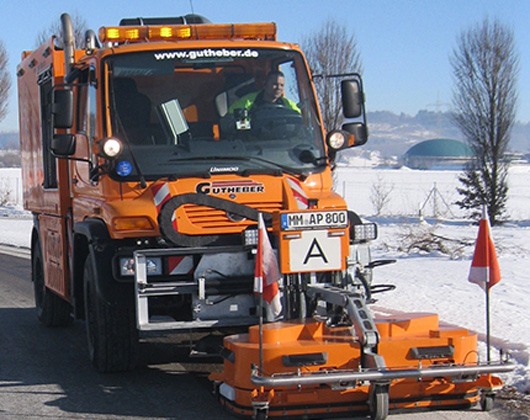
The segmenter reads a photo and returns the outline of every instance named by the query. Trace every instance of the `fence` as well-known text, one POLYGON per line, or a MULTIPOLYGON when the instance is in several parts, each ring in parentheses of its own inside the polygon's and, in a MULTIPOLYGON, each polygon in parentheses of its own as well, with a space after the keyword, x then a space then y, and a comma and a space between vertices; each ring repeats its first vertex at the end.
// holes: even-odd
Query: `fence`
MULTIPOLYGON (((377 213, 373 201, 375 188, 379 187, 381 192, 388 192, 388 201, 380 211, 380 215, 388 216, 420 216, 420 209, 423 217, 430 217, 459 218, 464 217, 464 212, 453 203, 460 197, 455 189, 460 185, 458 179, 459 171, 426 171, 402 169, 396 170, 339 167, 335 171, 335 190, 345 198, 349 208, 364 216, 371 216, 377 213)), ((528 180, 530 176, 530 165, 511 167, 509 174, 509 189, 507 205, 507 212, 511 220, 530 220, 530 184, 528 180)), ((22 207, 22 184, 20 168, 0 168, 0 199, 3 191, 9 191, 9 197, 10 205, 22 207)))
MULTIPOLYGON (((433 217, 449 219, 460 219, 466 217, 466 213, 454 203, 463 197, 456 191, 462 184, 457 180, 462 171, 441 170, 382 169, 349 167, 338 167, 335 171, 335 190, 345 198, 349 208, 365 217, 374 216, 398 216, 433 217), (388 198, 383 208, 378 212, 374 202, 374 195, 388 193, 388 198)), ((530 165, 514 166, 509 171, 508 183, 509 187, 507 206, 508 220, 530 220, 530 185, 527 180, 530 175, 530 165)))

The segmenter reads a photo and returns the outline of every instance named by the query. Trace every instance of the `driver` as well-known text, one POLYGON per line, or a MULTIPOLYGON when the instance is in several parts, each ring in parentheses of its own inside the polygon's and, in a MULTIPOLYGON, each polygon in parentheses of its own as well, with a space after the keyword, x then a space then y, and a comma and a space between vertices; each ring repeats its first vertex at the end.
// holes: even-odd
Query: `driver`
POLYGON ((252 92, 236 100, 229 108, 228 112, 233 113, 235 109, 244 109, 250 112, 264 105, 271 104, 280 105, 288 109, 290 109, 300 113, 300 110, 295 102, 289 99, 284 96, 285 76, 280 70, 273 70, 267 75, 263 90, 259 92, 252 92))

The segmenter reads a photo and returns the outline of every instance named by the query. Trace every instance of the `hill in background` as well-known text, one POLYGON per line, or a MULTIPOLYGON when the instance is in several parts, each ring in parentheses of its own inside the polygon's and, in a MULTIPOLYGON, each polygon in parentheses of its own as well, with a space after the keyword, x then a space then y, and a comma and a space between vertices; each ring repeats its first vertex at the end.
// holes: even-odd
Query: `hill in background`
MULTIPOLYGON (((361 148, 365 153, 378 151, 382 158, 400 157, 412 146, 422 141, 437 138, 446 138, 464 141, 460 132, 451 121, 449 112, 438 112, 423 110, 412 116, 402 113, 398 114, 387 111, 368 112, 367 116, 369 132, 369 142, 361 148)), ((530 153, 530 123, 516 123, 512 132, 512 138, 509 151, 526 154, 530 153)), ((0 149, 19 149, 19 144, 18 132, 8 132, 0 134, 0 149)))
MULTIPOLYGON (((367 116, 369 131, 369 140, 364 148, 371 151, 380 151, 382 158, 389 158, 393 156, 400 157, 411 147, 421 141, 438 138, 444 138, 465 141, 457 127, 452 123, 449 112, 436 112, 423 110, 418 112, 414 117, 403 113, 399 115, 386 111, 369 112, 367 116)), ((510 148, 511 152, 526 154, 530 152, 530 124, 515 123, 512 133, 510 148)))
POLYGON ((1 132, 0 135, 0 149, 5 149, 18 150, 19 148, 19 136, 18 132, 1 132))

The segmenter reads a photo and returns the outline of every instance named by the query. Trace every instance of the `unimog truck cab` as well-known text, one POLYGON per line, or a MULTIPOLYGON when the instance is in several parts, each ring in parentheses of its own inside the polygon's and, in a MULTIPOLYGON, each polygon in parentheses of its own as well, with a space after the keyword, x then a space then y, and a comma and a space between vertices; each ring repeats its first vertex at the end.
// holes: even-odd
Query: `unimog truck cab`
POLYGON ((54 38, 32 52, 25 52, 18 68, 19 107, 25 207, 33 212, 32 259, 36 301, 41 321, 48 325, 68 324, 73 317, 86 319, 91 361, 101 371, 123 370, 134 366, 139 330, 166 330, 215 329, 255 324, 260 316, 253 285, 258 214, 265 220, 281 271, 280 287, 285 319, 304 316, 317 305, 305 303, 305 285, 311 282, 344 282, 352 244, 364 242, 376 231, 374 225, 364 225, 332 188, 332 161, 337 150, 365 143, 367 138, 361 78, 355 74, 346 75, 341 85, 345 123, 340 129, 326 134, 307 62, 297 45, 278 42, 274 23, 238 24, 213 24, 195 15, 171 19, 124 19, 119 26, 100 28, 98 36, 88 30, 84 49, 76 48, 70 18, 63 14, 63 46, 54 38), (274 104, 246 108, 233 105, 247 95, 262 91, 269 72, 282 72, 285 98, 294 106, 274 104))

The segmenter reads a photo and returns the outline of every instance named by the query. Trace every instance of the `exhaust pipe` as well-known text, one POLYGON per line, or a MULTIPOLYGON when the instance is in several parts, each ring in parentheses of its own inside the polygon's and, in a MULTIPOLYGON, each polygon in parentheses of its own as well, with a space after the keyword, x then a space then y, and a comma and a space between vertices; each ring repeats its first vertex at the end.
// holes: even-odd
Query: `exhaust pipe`
POLYGON ((63 36, 64 59, 65 80, 68 75, 75 62, 75 58, 74 55, 76 46, 75 45, 75 40, 72 22, 70 15, 64 12, 61 16, 61 20, 63 36))

